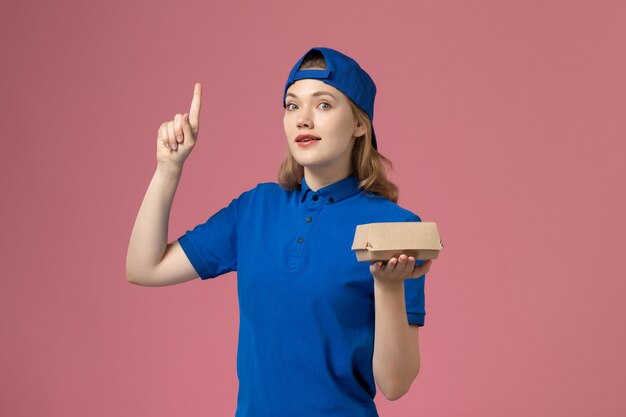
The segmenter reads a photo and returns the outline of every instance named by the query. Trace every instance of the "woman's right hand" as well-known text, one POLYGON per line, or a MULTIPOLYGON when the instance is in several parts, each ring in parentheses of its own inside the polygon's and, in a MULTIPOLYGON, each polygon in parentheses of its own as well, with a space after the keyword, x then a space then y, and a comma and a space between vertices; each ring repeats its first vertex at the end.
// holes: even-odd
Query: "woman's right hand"
POLYGON ((173 120, 162 123, 158 131, 157 148, 157 161, 159 165, 168 166, 173 166, 181 168, 187 158, 195 145, 198 136, 199 128, 199 120, 201 105, 201 83, 196 83, 194 89, 194 94, 189 113, 181 114, 176 114, 173 120))

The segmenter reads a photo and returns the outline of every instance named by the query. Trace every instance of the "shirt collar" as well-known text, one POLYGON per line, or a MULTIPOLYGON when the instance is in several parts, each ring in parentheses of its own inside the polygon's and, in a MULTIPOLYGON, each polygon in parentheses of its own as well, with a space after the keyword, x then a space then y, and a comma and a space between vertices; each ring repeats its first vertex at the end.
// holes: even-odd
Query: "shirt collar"
POLYGON ((315 192, 308 186, 304 177, 301 180, 301 197, 300 201, 303 202, 309 193, 321 196, 327 203, 332 203, 340 201, 353 195, 359 192, 359 183, 355 175, 351 175, 337 182, 321 188, 315 192))

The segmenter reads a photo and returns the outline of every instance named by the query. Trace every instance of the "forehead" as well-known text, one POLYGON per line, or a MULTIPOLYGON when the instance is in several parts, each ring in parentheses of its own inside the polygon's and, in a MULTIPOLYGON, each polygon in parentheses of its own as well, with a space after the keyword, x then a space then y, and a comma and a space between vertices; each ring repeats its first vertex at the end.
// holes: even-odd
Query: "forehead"
POLYGON ((287 94, 291 93, 294 94, 299 98, 311 96, 316 92, 329 92, 340 101, 344 96, 342 92, 334 87, 319 80, 315 79, 300 79, 291 84, 287 90, 287 94))

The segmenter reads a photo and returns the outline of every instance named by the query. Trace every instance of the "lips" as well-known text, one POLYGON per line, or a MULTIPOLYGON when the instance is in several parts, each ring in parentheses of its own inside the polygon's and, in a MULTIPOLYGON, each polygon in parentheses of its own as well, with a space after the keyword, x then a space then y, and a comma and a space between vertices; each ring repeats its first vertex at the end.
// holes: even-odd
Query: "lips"
POLYGON ((320 140, 322 139, 313 135, 307 134, 300 134, 302 135, 298 135, 295 140, 296 142, 300 142, 306 139, 316 140, 320 140))

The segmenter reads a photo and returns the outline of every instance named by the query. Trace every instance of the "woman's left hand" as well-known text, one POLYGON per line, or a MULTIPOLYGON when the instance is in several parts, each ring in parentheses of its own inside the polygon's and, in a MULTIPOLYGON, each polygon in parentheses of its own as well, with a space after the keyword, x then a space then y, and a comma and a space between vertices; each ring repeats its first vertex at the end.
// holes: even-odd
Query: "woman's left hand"
POLYGON ((418 278, 425 274, 429 271, 432 264, 432 260, 428 260, 421 265, 415 267, 415 257, 408 257, 404 254, 401 254, 398 258, 392 257, 384 266, 382 261, 371 262, 370 271, 376 281, 383 282, 403 282, 405 279, 418 278))

